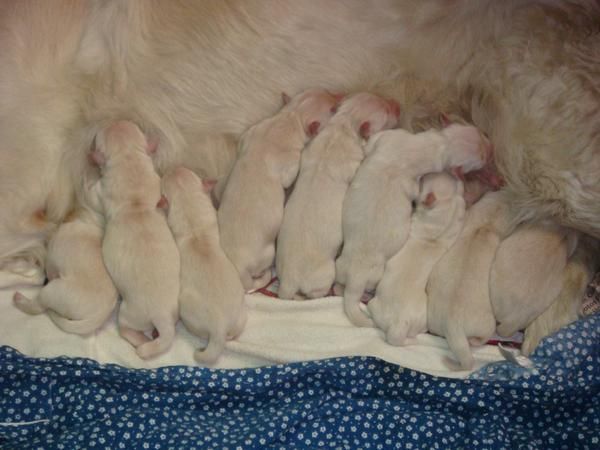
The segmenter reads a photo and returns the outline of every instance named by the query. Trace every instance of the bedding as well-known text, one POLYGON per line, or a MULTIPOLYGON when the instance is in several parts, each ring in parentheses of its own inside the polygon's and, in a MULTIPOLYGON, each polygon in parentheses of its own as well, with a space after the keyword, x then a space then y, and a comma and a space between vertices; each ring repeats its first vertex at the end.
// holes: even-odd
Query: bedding
POLYGON ((267 448, 350 448, 373 449, 406 448, 597 448, 600 444, 600 351, 599 314, 580 320, 546 339, 525 363, 493 362, 465 379, 448 379, 401 367, 374 357, 354 356, 235 370, 219 370, 185 366, 173 366, 154 369, 132 369, 82 358, 30 358, 7 346, 0 346, 0 447, 4 449, 99 448, 208 448, 212 449, 267 448))
MULTIPOLYGON (((244 368, 346 356, 374 356, 404 367, 436 375, 462 378, 471 372, 449 370, 446 359, 452 356, 444 339, 426 334, 420 335, 407 347, 393 347, 386 343, 380 330, 372 328, 358 328, 351 324, 344 313, 341 297, 329 297, 307 301, 286 301, 275 298, 277 285, 275 281, 269 287, 245 297, 249 312, 247 326, 237 340, 228 342, 224 353, 215 368, 244 368)), ((95 334, 85 337, 68 334, 57 328, 47 315, 30 316, 15 308, 12 301, 13 286, 0 290, 0 345, 7 345, 31 357, 48 357, 65 356, 89 358, 101 363, 113 363, 132 368, 154 368, 173 365, 198 365, 193 358, 193 350, 205 344, 202 340, 189 334, 182 325, 178 324, 175 342, 167 353, 146 361, 139 358, 131 345, 118 335, 115 315, 95 334)), ((503 358, 497 347, 489 345, 478 348, 474 353, 477 367, 503 358)), ((38 287, 21 288, 25 295, 34 295, 38 287)))

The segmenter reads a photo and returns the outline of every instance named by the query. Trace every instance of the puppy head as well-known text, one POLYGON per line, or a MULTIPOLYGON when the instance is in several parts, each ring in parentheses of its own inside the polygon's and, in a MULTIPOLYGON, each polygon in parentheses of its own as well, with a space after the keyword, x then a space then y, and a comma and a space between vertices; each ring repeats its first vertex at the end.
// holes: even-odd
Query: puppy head
POLYGON ((448 148, 450 165, 451 167, 460 168, 461 173, 466 173, 480 169, 485 166, 492 157, 492 147, 489 141, 476 127, 470 125, 452 124, 442 130, 442 134, 445 135, 449 142, 448 148))
POLYGON ((395 100, 387 99, 368 93, 359 93, 351 96, 344 100, 339 108, 338 113, 340 116, 345 115, 351 117, 353 122, 362 138, 367 139, 372 135, 386 129, 394 128, 398 126, 400 114, 400 109, 399 105, 395 100))
POLYGON ((216 183, 216 180, 201 179, 193 171, 182 166, 179 166, 165 174, 162 178, 161 183, 162 192, 165 197, 168 204, 180 201, 185 195, 189 196, 193 194, 200 194, 209 197, 216 183))
POLYGON ((90 157, 92 162, 100 167, 104 167, 107 161, 114 157, 127 151, 136 150, 149 154, 156 151, 157 145, 153 144, 149 145, 144 134, 134 122, 126 121, 117 121, 104 128, 96 135, 90 157))
POLYGON ((306 134, 310 137, 314 137, 325 126, 336 111, 343 96, 342 94, 333 94, 324 89, 318 88, 313 88, 305 91, 291 98, 286 94, 282 94, 285 109, 297 111, 301 116, 306 134))
POLYGON ((431 173, 424 176, 421 180, 421 187, 418 202, 419 204, 428 209, 434 208, 438 204, 450 200, 458 195, 462 195, 462 183, 453 176, 445 172, 438 173, 431 173))

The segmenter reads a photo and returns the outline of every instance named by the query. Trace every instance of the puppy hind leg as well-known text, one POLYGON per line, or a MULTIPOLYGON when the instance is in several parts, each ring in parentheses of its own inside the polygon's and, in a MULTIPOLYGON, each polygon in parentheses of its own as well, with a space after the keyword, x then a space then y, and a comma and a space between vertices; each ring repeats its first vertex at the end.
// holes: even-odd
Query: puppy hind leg
POLYGON ((39 298, 31 299, 25 296, 17 291, 13 296, 13 300, 16 307, 25 313, 35 315, 43 313, 47 308, 40 303, 38 299, 39 298))
POLYGON ((218 334, 211 334, 207 345, 204 349, 200 350, 196 350, 194 353, 194 358, 198 363, 206 365, 214 365, 222 353, 224 349, 225 345, 225 337, 222 332, 218 334))
POLYGON ((257 277, 253 277, 252 282, 252 290, 256 290, 264 287, 268 285, 272 278, 271 271, 270 269, 266 269, 261 275, 257 277))
POLYGON ((158 338, 144 343, 137 347, 136 351, 139 357, 143 359, 148 359, 159 355, 167 351, 172 344, 175 337, 175 325, 172 321, 163 320, 154 324, 159 334, 158 338))
POLYGON ((280 280, 280 285, 278 289, 278 297, 281 299, 287 299, 291 300, 295 298, 295 296, 298 291, 297 287, 295 287, 291 284, 280 280))
POLYGON ((451 324, 446 335, 446 339, 451 350, 460 363, 460 368, 468 370, 472 368, 474 363, 469 342, 463 331, 457 328, 458 325, 454 326, 451 324))
POLYGON ((130 343, 130 344, 136 348, 150 341, 150 339, 142 332, 128 327, 120 324, 118 328, 120 336, 130 343))
POLYGON ((345 287, 343 300, 344 310, 349 320, 355 325, 359 327, 376 327, 374 321, 361 310, 361 300, 366 283, 353 277, 348 277, 348 282, 345 287))

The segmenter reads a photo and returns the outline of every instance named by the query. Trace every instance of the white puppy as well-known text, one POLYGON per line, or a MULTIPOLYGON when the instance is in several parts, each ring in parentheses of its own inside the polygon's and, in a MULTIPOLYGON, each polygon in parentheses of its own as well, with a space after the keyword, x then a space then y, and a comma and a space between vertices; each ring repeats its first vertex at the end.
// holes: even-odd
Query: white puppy
POLYGON ((275 256, 275 242, 283 218, 285 191, 295 180, 299 169, 301 152, 308 140, 316 135, 321 127, 325 126, 335 111, 339 98, 323 89, 310 89, 290 99, 284 96, 285 105, 279 113, 250 128, 241 138, 238 159, 227 181, 217 214, 221 239, 221 246, 238 271, 246 291, 263 287, 271 278, 271 270, 275 256))
POLYGON ((49 283, 43 287, 36 299, 30 299, 17 292, 14 296, 15 305, 20 309, 30 314, 38 314, 46 311, 55 324, 66 332, 78 334, 89 334, 101 327, 113 310, 117 301, 118 293, 104 265, 102 257, 102 239, 104 231, 101 217, 88 209, 78 209, 67 217, 50 240, 47 254, 46 267, 49 283))
POLYGON ((463 226, 465 207, 462 182, 449 174, 443 172, 425 175, 422 180, 422 186, 416 209, 412 217, 409 237, 405 245, 386 264, 383 276, 377 287, 376 294, 367 305, 369 313, 376 325, 385 332, 386 341, 393 345, 402 345, 406 339, 427 331, 427 297, 425 289, 432 268, 456 240, 463 226))
POLYGON ((583 301, 589 292, 594 296, 596 291, 587 284, 591 282, 600 264, 599 242, 582 234, 578 240, 577 248, 567 264, 561 278, 561 290, 550 306, 531 322, 525 329, 521 352, 528 356, 537 346, 544 337, 557 331, 564 326, 576 320, 580 314, 583 301))
POLYGON ((483 167, 489 156, 489 146, 475 127, 455 124, 440 131, 432 130, 416 134, 401 129, 384 131, 372 137, 366 149, 367 156, 357 171, 344 200, 342 225, 344 244, 341 256, 336 262, 336 283, 344 286, 344 309, 350 320, 358 326, 371 326, 372 322, 359 310, 360 300, 365 290, 373 290, 382 277, 386 261, 400 250, 408 237, 412 210, 412 202, 419 196, 419 178, 427 173, 438 172, 451 167, 460 172, 467 172, 483 167))
POLYGON ((497 333, 501 336, 510 336, 526 327, 538 316, 551 305, 560 292, 563 284, 563 274, 569 258, 577 246, 577 233, 549 222, 535 224, 522 224, 512 234, 502 241, 496 253, 490 272, 490 298, 497 324, 497 333))
POLYGON ((494 334, 496 324, 489 297, 489 273, 493 258, 502 236, 508 228, 508 207, 501 192, 488 192, 468 210, 463 229, 457 241, 442 257, 434 267, 428 281, 426 291, 428 296, 427 325, 430 332, 446 337, 450 348, 458 359, 462 368, 467 369, 473 367, 473 359, 469 345, 482 345, 494 334))
POLYGON ((316 137, 302 154, 300 172, 293 191, 285 208, 283 221, 277 243, 276 269, 280 280, 279 297, 292 299, 299 291, 311 298, 321 297, 328 293, 335 278, 335 259, 342 243, 342 206, 347 189, 364 156, 363 139, 378 131, 396 126, 399 116, 399 107, 395 102, 367 93, 358 93, 347 98, 322 132, 316 137))
POLYGON ((180 263, 178 250, 163 213, 156 208, 161 197, 160 178, 154 170, 152 159, 148 154, 147 141, 140 129, 130 122, 120 120, 96 135, 96 148, 91 155, 100 166, 102 175, 99 182, 100 199, 105 213, 106 227, 102 250, 105 264, 122 298, 118 319, 120 334, 133 345, 141 358, 149 358, 169 349, 175 335, 175 326, 178 316, 179 270, 180 263), (152 341, 145 334, 155 328, 160 336, 152 341))
POLYGON ((167 220, 175 239, 180 252, 181 264, 179 307, 180 318, 187 329, 193 334, 208 340, 207 348, 195 352, 194 357, 199 363, 214 364, 223 351, 226 340, 235 338, 241 333, 246 323, 247 313, 244 304, 244 291, 235 267, 225 254, 220 244, 216 212, 212 204, 210 193, 212 186, 211 182, 201 180, 191 171, 181 166, 163 176, 162 183, 163 192, 169 202, 167 220))

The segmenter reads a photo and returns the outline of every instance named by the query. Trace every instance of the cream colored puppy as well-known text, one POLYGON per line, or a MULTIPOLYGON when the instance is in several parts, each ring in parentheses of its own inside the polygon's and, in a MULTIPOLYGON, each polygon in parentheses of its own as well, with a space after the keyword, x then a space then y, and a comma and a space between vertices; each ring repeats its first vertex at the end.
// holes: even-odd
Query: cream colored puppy
POLYGON ((178 317, 179 269, 180 263, 178 250, 163 213, 156 208, 161 197, 160 178, 154 170, 152 159, 147 152, 148 144, 141 130, 131 122, 119 121, 106 128, 96 136, 96 148, 91 155, 101 168, 99 192, 105 215, 106 227, 102 249, 105 264, 122 298, 118 319, 120 334, 133 345, 141 358, 149 358, 166 351, 170 346, 175 335, 175 324, 178 317), (159 337, 151 341, 144 333, 154 329, 158 331, 159 337))
POLYGON ((427 283, 426 291, 428 296, 427 325, 430 332, 446 337, 450 348, 458 359, 463 370, 473 367, 473 359, 469 345, 483 345, 494 333, 496 324, 489 296, 489 273, 493 259, 501 238, 509 227, 507 204, 501 192, 488 192, 468 210, 463 229, 457 241, 442 257, 434 267, 427 283))
POLYGON ((283 221, 277 241, 276 269, 280 280, 279 297, 290 299, 300 292, 310 298, 320 297, 327 294, 335 280, 335 259, 342 243, 342 206, 347 189, 364 156, 364 140, 373 133, 398 125, 399 107, 395 102, 367 93, 358 93, 347 98, 322 132, 316 137, 302 154, 300 172, 293 191, 285 208, 283 221))
POLYGON ((208 340, 206 348, 195 352, 194 356, 197 361, 204 364, 214 364, 223 351, 227 339, 233 339, 241 333, 246 323, 247 313, 244 304, 244 291, 235 267, 225 254, 220 245, 217 217, 210 195, 212 184, 199 178, 191 171, 180 166, 163 176, 162 183, 163 192, 169 202, 167 220, 179 249, 181 264, 179 307, 180 318, 187 329, 193 334, 208 340))
POLYGON ((308 140, 317 135, 320 128, 325 126, 335 111, 340 98, 322 89, 310 89, 290 99, 284 96, 285 105, 279 113, 250 128, 241 138, 238 160, 228 178, 217 214, 221 239, 221 246, 238 271, 246 291, 262 287, 271 280, 271 270, 275 257, 275 242, 283 218, 285 190, 291 186, 297 177, 301 152, 308 140))
POLYGON ((14 296, 15 305, 26 313, 35 314, 46 312, 56 325, 66 332, 78 334, 90 334, 99 329, 113 311, 117 301, 118 293, 104 265, 102 255, 103 219, 88 209, 80 209, 73 212, 60 226, 49 242, 46 264, 46 269, 49 282, 35 299, 30 299, 17 292, 14 296))
POLYGON ((432 268, 456 240, 463 226, 465 207, 462 182, 449 174, 443 172, 425 175, 422 180, 422 186, 415 211, 412 218, 409 237, 405 245, 386 264, 383 276, 377 287, 375 297, 368 302, 367 307, 370 315, 377 326, 384 331, 387 342, 393 345, 403 345, 406 339, 427 331, 427 297, 425 289, 432 268))
POLYGON ((550 306, 531 322, 525 330, 521 351, 525 356, 531 354, 543 338, 576 320, 580 313, 582 302, 585 298, 588 286, 599 267, 600 259, 598 241, 581 234, 578 240, 577 248, 567 264, 561 278, 561 290, 550 306))
POLYGON ((385 262, 400 250, 408 238, 412 211, 412 202, 418 198, 420 177, 427 173, 438 172, 451 167, 460 172, 469 172, 483 167, 490 154, 489 145, 475 127, 455 124, 440 131, 432 130, 416 134, 400 129, 383 131, 372 138, 366 149, 367 156, 357 171, 344 200, 342 225, 344 244, 341 256, 336 260, 336 283, 344 286, 344 309, 350 320, 358 326, 372 326, 372 322, 360 310, 360 300, 365 290, 374 290, 383 274, 385 262))
POLYGON ((563 275, 569 258, 577 246, 577 233, 549 222, 536 224, 522 224, 512 234, 502 241, 496 253, 490 272, 490 298, 497 324, 497 333, 501 336, 511 336, 517 331, 525 329, 531 322, 551 305, 560 292, 563 284, 563 275))

